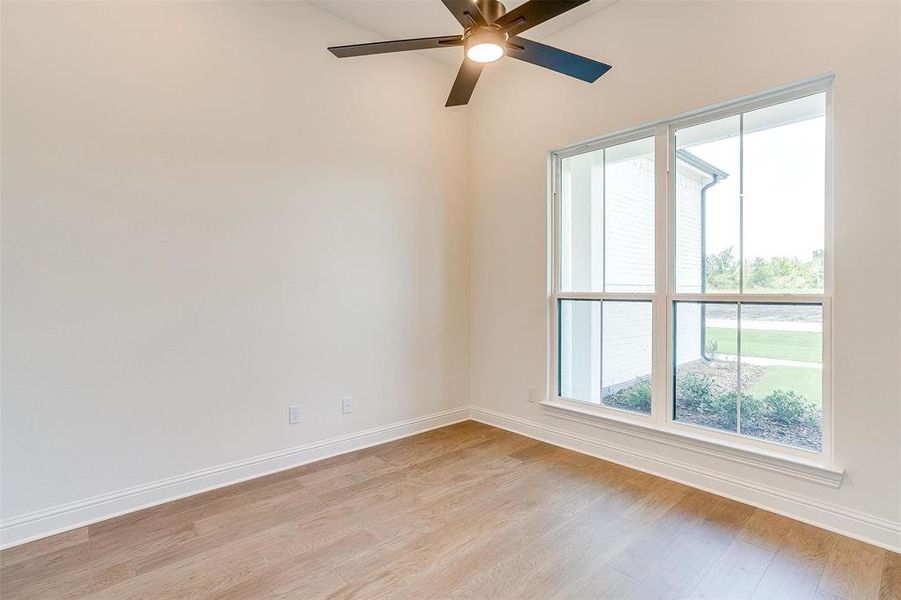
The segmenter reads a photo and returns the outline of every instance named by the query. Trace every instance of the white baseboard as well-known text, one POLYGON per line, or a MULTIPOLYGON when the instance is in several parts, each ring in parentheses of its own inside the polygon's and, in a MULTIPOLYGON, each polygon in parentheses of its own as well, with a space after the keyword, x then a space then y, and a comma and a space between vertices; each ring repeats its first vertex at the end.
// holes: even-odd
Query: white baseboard
POLYGON ((656 454, 586 436, 472 405, 283 450, 101 495, 4 520, 0 524, 0 548, 10 547, 181 498, 324 459, 333 456, 387 442, 470 419, 642 471, 770 511, 891 550, 901 553, 901 524, 767 486, 656 454))
POLYGON ((282 450, 133 487, 103 494, 90 498, 3 520, 0 524, 0 548, 10 547, 181 498, 255 478, 348 452, 380 444, 458 422, 468 420, 468 406, 446 411, 282 450))
POLYGON ((852 510, 743 479, 727 473, 708 469, 657 454, 596 438, 592 438, 480 407, 470 406, 470 419, 529 437, 671 480, 779 514, 896 552, 901 552, 901 524, 882 518, 852 510))

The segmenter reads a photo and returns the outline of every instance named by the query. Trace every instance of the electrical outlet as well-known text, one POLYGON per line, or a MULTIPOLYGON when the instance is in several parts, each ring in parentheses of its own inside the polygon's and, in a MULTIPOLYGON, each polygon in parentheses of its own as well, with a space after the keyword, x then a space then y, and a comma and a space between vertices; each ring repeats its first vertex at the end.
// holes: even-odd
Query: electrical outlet
POLYGON ((294 406, 289 406, 289 424, 296 424, 301 422, 301 406, 296 405, 294 406))
POLYGON ((533 386, 527 386, 525 389, 524 398, 527 402, 531 403, 535 403, 536 391, 533 386))
POLYGON ((341 410, 342 414, 347 414, 353 412, 353 401, 352 397, 345 397, 341 399, 341 410))

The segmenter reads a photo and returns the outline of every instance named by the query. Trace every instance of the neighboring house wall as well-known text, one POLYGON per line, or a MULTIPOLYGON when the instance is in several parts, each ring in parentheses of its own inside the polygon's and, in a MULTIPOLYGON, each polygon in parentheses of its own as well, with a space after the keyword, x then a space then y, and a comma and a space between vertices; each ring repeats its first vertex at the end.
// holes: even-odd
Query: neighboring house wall
POLYGON ((651 292, 655 274, 654 245, 655 212, 654 208, 655 184, 654 161, 646 156, 607 163, 606 171, 606 186, 604 191, 606 251, 607 292, 651 292))
MULTIPOLYGON (((712 180, 711 176, 688 165, 682 160, 677 161, 675 186, 676 200, 676 221, 675 225, 676 277, 680 291, 691 293, 701 293, 703 273, 702 263, 703 259, 701 247, 702 231, 701 191, 703 186, 712 180)), ((681 303, 678 310, 678 327, 680 335, 676 335, 676 364, 684 364, 700 359, 702 354, 702 312, 700 304, 688 303, 681 303)))
MULTIPOLYGON (((561 241, 563 289, 600 291, 604 280, 608 292, 653 292, 655 262, 654 257, 654 160, 644 155, 604 164, 601 151, 565 159, 561 175, 561 228, 570 234, 561 241)), ((564 303, 560 318, 561 338, 561 394, 568 397, 599 403, 601 393, 610 393, 651 374, 651 309, 649 303, 608 303, 604 305, 603 319, 596 302, 564 303)), ((678 204, 677 251, 681 268, 677 275, 684 284, 700 291, 701 273, 701 188, 712 179, 709 175, 680 161, 676 181, 678 204)), ((699 335, 682 335, 678 341, 678 359, 681 364, 701 357, 700 307, 690 306, 680 311, 680 324, 688 331, 697 331, 699 335)))

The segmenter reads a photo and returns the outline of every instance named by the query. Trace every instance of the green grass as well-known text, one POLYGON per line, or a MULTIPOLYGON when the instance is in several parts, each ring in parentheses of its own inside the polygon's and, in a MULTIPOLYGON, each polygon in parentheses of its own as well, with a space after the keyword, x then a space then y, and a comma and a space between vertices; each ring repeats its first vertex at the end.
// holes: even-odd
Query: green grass
POLYGON ((822 405, 822 370, 813 368, 782 366, 767 366, 763 376, 747 391, 749 395, 761 398, 778 389, 786 391, 792 391, 803 396, 812 403, 818 406, 822 405))
MULTIPOLYGON (((747 356, 811 362, 820 362, 822 358, 822 334, 817 332, 776 331, 765 330, 742 330, 742 355, 747 356)), ((714 327, 708 327, 706 337, 708 345, 712 342, 716 342, 718 354, 736 355, 737 334, 735 329, 714 327)))

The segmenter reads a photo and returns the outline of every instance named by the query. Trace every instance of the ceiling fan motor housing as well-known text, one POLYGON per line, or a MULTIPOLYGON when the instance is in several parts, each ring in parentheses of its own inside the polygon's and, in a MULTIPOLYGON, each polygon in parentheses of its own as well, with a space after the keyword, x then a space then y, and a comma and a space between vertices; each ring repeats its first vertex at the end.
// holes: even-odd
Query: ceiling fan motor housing
POLYGON ((506 9, 502 3, 497 0, 475 0, 475 3, 482 14, 489 23, 493 23, 497 19, 506 13, 506 9))

